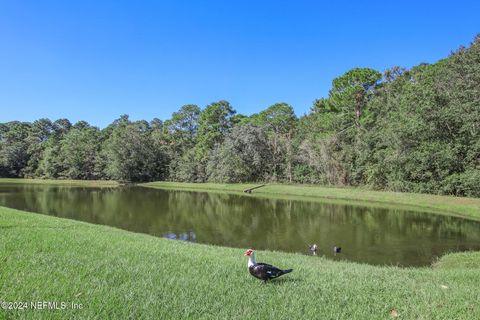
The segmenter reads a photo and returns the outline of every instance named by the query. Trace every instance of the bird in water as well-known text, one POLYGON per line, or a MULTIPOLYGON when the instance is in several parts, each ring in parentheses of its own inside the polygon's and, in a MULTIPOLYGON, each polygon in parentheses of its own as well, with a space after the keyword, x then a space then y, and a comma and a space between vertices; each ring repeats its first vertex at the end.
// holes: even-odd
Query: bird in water
POLYGON ((334 246, 333 250, 335 254, 337 253, 341 253, 342 248, 340 247, 334 246))
POLYGON ((313 245, 308 245, 309 249, 312 253, 314 255, 316 255, 318 250, 318 246, 315 244, 311 244, 313 245))
POLYGON ((259 279, 264 281, 265 283, 269 280, 277 278, 285 274, 289 273, 293 271, 293 269, 289 269, 283 270, 266 263, 256 263, 255 251, 251 249, 245 250, 244 256, 248 256, 248 269, 251 275, 259 279))

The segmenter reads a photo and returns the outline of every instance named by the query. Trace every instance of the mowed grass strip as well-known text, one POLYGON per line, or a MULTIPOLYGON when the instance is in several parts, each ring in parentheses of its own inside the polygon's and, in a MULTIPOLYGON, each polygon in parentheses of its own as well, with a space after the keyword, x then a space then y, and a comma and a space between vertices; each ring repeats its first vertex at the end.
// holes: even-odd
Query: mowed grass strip
MULTIPOLYGON (((480 272, 469 260, 466 265, 460 263, 443 268, 441 259, 434 268, 414 268, 378 267, 353 263, 332 261, 319 257, 264 251, 257 252, 257 259, 284 268, 293 268, 294 272, 265 285, 248 274, 243 249, 224 248, 163 239, 147 235, 128 232, 105 226, 95 225, 0 207, 0 301, 52 301, 82 304, 82 310, 0 310, 0 318, 53 319, 249 319, 389 319, 393 314, 402 319, 477 319, 480 314, 480 272)), ((478 263, 480 256, 474 252, 470 257, 478 263)), ((448 255, 450 261, 457 255, 448 255)))
POLYGON ((241 193, 247 196, 274 197, 283 197, 303 199, 323 199, 343 201, 353 204, 390 206, 401 206, 407 209, 414 209, 465 217, 477 220, 480 220, 480 198, 473 198, 446 196, 412 193, 377 191, 362 188, 346 187, 342 188, 334 187, 326 187, 311 185, 268 184, 261 188, 254 190, 252 194, 246 194, 242 191, 262 184, 229 184, 162 182, 141 183, 142 186, 155 188, 200 191, 236 193, 241 193))
POLYGON ((120 185, 118 182, 110 180, 73 180, 51 179, 32 179, 10 178, 0 178, 0 184, 36 184, 47 185, 70 186, 98 187, 116 187, 120 185))

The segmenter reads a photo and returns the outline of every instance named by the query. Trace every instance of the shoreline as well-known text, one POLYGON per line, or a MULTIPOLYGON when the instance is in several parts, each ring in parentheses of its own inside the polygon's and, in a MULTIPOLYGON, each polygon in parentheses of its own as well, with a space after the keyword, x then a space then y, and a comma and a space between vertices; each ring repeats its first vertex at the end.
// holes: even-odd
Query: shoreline
POLYGON ((228 184, 161 182, 141 183, 138 186, 170 190, 225 193, 253 197, 271 198, 291 200, 324 201, 333 203, 390 208, 401 209, 446 215, 480 221, 480 199, 409 193, 378 191, 359 188, 351 188, 325 187, 313 185, 299 185, 269 184, 248 194, 242 191, 260 184, 228 184))
POLYGON ((117 187, 122 185, 118 182, 113 180, 81 180, 43 179, 38 179, 16 178, 0 178, 0 184, 35 184, 42 185, 73 186, 96 187, 117 187))
MULTIPOLYGON (((337 204, 387 208, 414 211, 420 211, 428 213, 446 215, 480 221, 480 198, 469 198, 413 193, 408 193, 384 191, 376 191, 362 188, 348 187, 341 188, 310 185, 268 184, 261 188, 255 190, 251 193, 244 193, 243 190, 257 186, 262 183, 225 184, 219 183, 194 183, 155 181, 157 182, 138 183, 137 186, 157 189, 200 192, 210 192, 232 194, 248 197, 253 197, 305 201, 319 201, 337 204)), ((0 178, 0 184, 19 184, 65 186, 79 187, 110 188, 122 187, 124 184, 111 180, 80 180, 0 178)))
MULTIPOLYGON (((229 184, 213 183, 189 183, 156 181, 158 182, 138 183, 137 186, 170 190, 201 192, 209 192, 233 194, 249 197, 256 197, 278 199, 306 201, 322 201, 332 203, 357 205, 361 206, 378 207, 416 211, 422 211, 428 213, 446 215, 480 221, 480 198, 472 198, 436 195, 382 191, 377 191, 356 187, 329 187, 314 185, 269 184, 250 193, 244 193, 243 190, 257 186, 262 183, 229 184)), ((120 187, 124 184, 110 180, 69 180, 0 178, 0 184, 20 184, 85 187, 96 187, 103 188, 120 187)))

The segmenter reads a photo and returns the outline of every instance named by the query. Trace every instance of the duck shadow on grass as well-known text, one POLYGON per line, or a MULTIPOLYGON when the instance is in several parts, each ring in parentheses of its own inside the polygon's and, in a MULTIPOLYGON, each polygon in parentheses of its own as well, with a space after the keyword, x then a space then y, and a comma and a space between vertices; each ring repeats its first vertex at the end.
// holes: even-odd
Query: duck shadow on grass
POLYGON ((295 283, 303 282, 303 279, 299 278, 278 278, 280 279, 276 279, 265 282, 267 283, 262 282, 262 284, 269 285, 281 285, 297 282, 295 283))

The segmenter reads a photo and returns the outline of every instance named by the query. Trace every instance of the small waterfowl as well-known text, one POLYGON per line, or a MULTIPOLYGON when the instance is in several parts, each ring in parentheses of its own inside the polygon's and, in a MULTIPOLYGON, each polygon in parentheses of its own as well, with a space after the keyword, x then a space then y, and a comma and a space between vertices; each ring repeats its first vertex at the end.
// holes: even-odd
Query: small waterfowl
POLYGON ((313 245, 309 245, 309 250, 313 253, 311 254, 316 255, 318 250, 318 246, 315 244, 311 244, 313 245))
POLYGON ((336 253, 341 253, 342 248, 340 247, 334 246, 333 250, 335 254, 336 253))
POLYGON ((255 256, 255 250, 249 249, 245 251, 244 256, 248 256, 248 269, 251 275, 265 282, 268 280, 274 279, 293 271, 293 269, 289 269, 283 270, 273 266, 269 264, 261 263, 257 263, 255 256))

